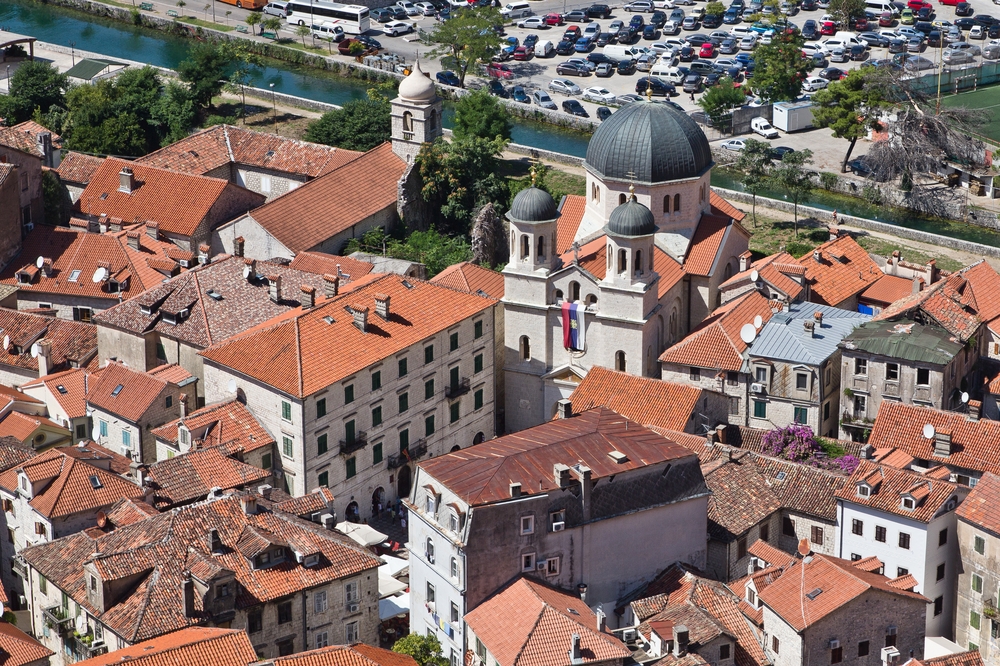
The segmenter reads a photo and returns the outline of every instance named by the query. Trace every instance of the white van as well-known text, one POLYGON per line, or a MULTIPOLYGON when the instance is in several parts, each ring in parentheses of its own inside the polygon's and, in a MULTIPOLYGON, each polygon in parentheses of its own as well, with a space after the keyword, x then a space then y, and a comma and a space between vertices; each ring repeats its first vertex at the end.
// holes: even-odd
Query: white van
POLYGON ((506 19, 516 19, 526 17, 532 15, 532 9, 527 1, 509 2, 501 11, 501 15, 506 19))
POLYGON ((534 48, 534 53, 536 57, 544 58, 554 55, 555 51, 555 47, 552 41, 548 40, 543 40, 538 42, 537 42, 534 48))
POLYGON ((268 3, 263 9, 264 14, 276 16, 281 18, 285 18, 288 16, 290 9, 290 3, 283 0, 275 0, 268 3))
POLYGON ((606 45, 603 50, 604 55, 617 60, 632 59, 638 59, 640 55, 644 52, 634 46, 620 45, 606 45))
POLYGON ((661 79, 666 82, 676 85, 682 85, 685 74, 676 67, 665 63, 659 63, 650 70, 649 75, 661 79))
POLYGON ((311 26, 312 35, 319 39, 335 42, 340 42, 345 38, 345 34, 343 28, 329 23, 323 23, 321 24, 315 24, 311 26))
POLYGON ((887 0, 866 0, 865 4, 866 8, 877 13, 888 11, 892 12, 894 16, 898 16, 900 12, 892 3, 887 0))

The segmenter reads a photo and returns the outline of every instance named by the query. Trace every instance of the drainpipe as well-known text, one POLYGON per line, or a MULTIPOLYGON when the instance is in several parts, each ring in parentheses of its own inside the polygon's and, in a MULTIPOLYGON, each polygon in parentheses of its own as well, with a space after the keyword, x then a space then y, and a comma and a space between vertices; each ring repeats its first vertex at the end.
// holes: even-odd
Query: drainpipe
MULTIPOLYGON (((303 591, 302 598, 302 644, 304 649, 308 649, 308 639, 307 632, 308 628, 307 619, 307 593, 303 591)), ((360 590, 360 583, 359 588, 360 590)))

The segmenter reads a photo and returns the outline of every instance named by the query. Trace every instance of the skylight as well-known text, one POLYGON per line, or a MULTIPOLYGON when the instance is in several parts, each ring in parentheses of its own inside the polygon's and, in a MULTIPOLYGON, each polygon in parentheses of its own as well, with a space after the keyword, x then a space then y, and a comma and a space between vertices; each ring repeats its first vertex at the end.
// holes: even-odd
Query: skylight
POLYGON ((782 481, 786 479, 786 472, 784 471, 779 471, 776 476, 777 480, 782 481))
POLYGON ((124 385, 120 384, 116 386, 116 388, 112 391, 111 396, 113 397, 117 397, 122 390, 124 385))
POLYGON ((806 594, 807 597, 811 600, 813 600, 821 594, 823 590, 821 588, 817 588, 806 594))
POLYGON ((97 490, 103 487, 103 485, 100 480, 96 475, 92 475, 88 478, 93 489, 97 490))
POLYGON ((82 271, 78 269, 71 270, 68 280, 70 282, 77 282, 82 271))
POLYGON ((64 385, 60 384, 61 385, 57 385, 57 391, 61 394, 67 394, 68 392, 64 385))

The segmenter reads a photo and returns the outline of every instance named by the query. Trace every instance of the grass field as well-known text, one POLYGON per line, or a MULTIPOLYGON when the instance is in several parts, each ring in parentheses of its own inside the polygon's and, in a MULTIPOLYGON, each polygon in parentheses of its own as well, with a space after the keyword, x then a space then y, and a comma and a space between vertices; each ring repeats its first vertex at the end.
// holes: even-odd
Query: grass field
POLYGON ((979 130, 979 134, 1000 144, 1000 85, 994 85, 976 90, 942 97, 942 104, 949 107, 962 106, 972 109, 985 109, 991 117, 979 130))

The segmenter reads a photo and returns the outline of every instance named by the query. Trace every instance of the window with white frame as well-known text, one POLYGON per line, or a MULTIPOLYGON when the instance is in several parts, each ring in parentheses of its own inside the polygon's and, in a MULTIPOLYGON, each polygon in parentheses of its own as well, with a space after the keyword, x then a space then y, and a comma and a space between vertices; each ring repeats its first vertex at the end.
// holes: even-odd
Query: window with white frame
POLYGON ((452 579, 457 580, 459 576, 458 567, 458 562, 457 558, 453 557, 452 556, 451 561, 450 571, 452 579))
POLYGON ((359 642, 359 622, 356 621, 345 623, 345 644, 351 644, 359 642))
POLYGON ((360 600, 359 585, 359 581, 351 581, 346 583, 344 587, 345 593, 345 603, 348 604, 356 603, 360 600))
POLYGON ((521 559, 522 560, 521 569, 522 572, 533 572, 535 569, 536 561, 536 557, 535 553, 528 553, 526 554, 522 554, 521 559))
POLYGON ((325 591, 319 591, 314 594, 314 613, 325 613, 328 607, 327 592, 325 591))
POLYGON ((432 539, 429 536, 426 541, 425 554, 426 559, 429 563, 434 564, 435 562, 434 544, 432 539))
POLYGON ((429 515, 434 515, 436 511, 436 495, 432 491, 428 490, 426 497, 426 513, 429 515))
POLYGON ((534 533, 534 518, 533 514, 528 516, 522 516, 520 520, 520 531, 521 535, 528 535, 534 533))
POLYGON ((550 513, 550 529, 553 531, 558 531, 564 528, 566 516, 565 510, 558 510, 550 513))
POLYGON ((328 632, 319 632, 315 634, 315 648, 321 648, 329 646, 328 632))
POLYGON ((546 561, 546 576, 557 576, 560 571, 560 557, 555 557, 553 558, 548 558, 546 561))
POLYGON ((460 521, 458 513, 452 510, 449 515, 449 520, 450 528, 453 533, 458 533, 460 529, 460 521))

